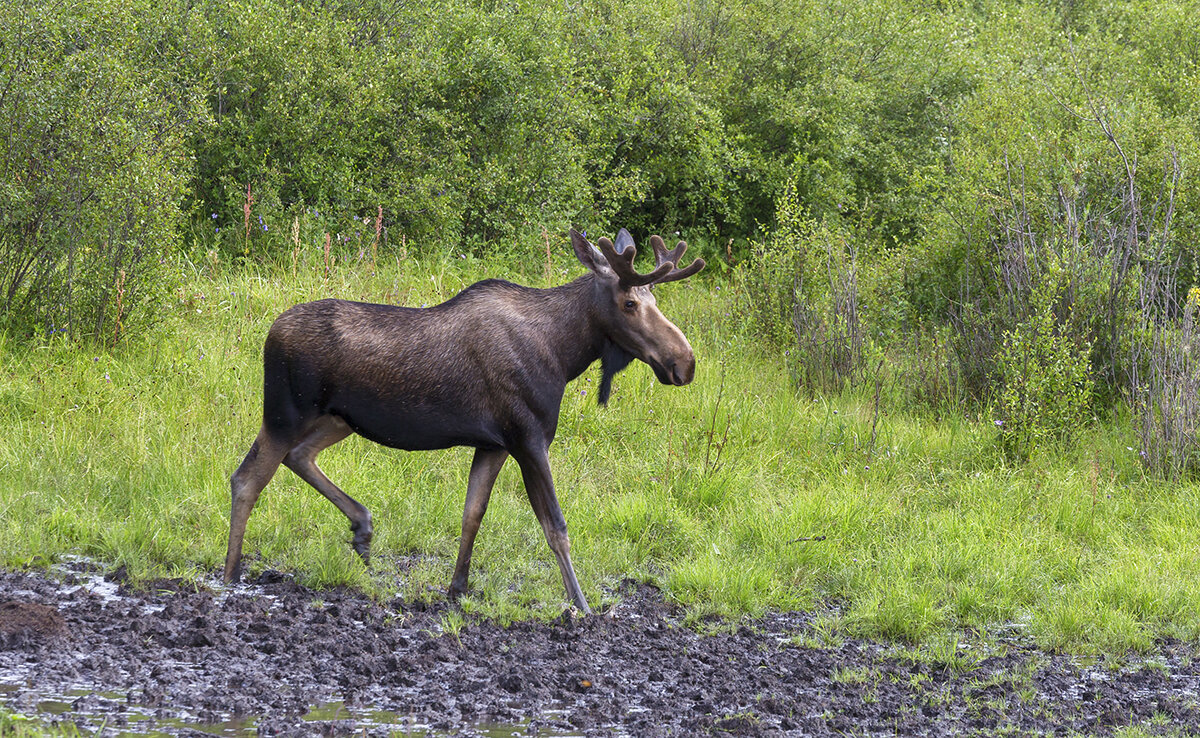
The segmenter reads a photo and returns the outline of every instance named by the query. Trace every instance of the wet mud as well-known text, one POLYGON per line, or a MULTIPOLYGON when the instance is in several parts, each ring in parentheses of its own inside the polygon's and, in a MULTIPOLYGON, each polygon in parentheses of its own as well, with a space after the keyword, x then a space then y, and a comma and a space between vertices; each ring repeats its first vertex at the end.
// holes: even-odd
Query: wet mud
POLYGON ((683 624, 683 615, 650 586, 628 583, 609 615, 510 625, 461 621, 446 603, 376 602, 350 590, 307 590, 275 571, 228 591, 166 581, 130 588, 119 573, 104 576, 88 563, 75 563, 48 574, 0 572, 0 707, 47 722, 69 722, 99 734, 231 735, 455 735, 802 736, 1102 735, 1132 724, 1166 736, 1200 731, 1200 647, 1170 642, 1138 656, 1084 658, 1040 652, 1018 636, 950 649, 937 660, 919 659, 895 645, 825 636, 807 613, 777 613, 735 624, 711 622, 698 630, 683 624))

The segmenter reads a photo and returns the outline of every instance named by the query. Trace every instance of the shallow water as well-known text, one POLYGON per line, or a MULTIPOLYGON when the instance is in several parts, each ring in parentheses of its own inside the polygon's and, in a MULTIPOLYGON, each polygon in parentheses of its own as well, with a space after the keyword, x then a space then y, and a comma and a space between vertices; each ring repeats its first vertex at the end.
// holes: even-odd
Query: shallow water
MULTIPOLYGON (((39 690, 24 690, 16 685, 0 683, 0 707, 36 719, 47 725, 67 721, 90 733, 107 736, 144 736, 154 738, 181 734, 215 736, 226 738, 256 738, 259 734, 259 716, 244 716, 217 722, 206 722, 194 717, 156 717, 154 708, 130 703, 119 693, 73 688, 62 694, 39 690), (22 695, 21 704, 32 705, 32 709, 19 709, 12 699, 20 691, 22 695), (114 718, 114 703, 122 703, 119 708, 119 718, 114 718)), ((463 733, 463 729, 452 731, 434 729, 410 716, 365 706, 347 706, 344 702, 336 701, 315 705, 300 719, 306 723, 342 724, 343 728, 339 733, 399 735, 432 738, 463 733)), ((532 726, 529 718, 516 723, 478 722, 465 727, 471 734, 485 738, 527 738, 532 735, 560 738, 581 738, 584 734, 577 731, 532 726)))

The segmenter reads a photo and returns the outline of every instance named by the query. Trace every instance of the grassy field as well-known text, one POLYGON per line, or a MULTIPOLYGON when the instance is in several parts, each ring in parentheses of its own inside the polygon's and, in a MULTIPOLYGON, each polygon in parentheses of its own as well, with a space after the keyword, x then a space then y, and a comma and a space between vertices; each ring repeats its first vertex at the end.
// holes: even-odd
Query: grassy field
MULTIPOLYGON (((608 408, 595 405, 596 368, 568 387, 551 459, 582 586, 593 606, 605 606, 624 577, 654 582, 698 617, 822 606, 831 635, 849 632, 935 646, 957 630, 1025 629, 1046 647, 1085 650, 1144 649, 1158 637, 1200 637, 1199 487, 1146 479, 1119 423, 1097 423, 1075 451, 1012 466, 999 451, 989 419, 913 417, 894 410, 886 394, 876 416, 872 389, 815 401, 795 395, 784 370, 741 330, 727 284, 692 280, 659 289, 660 304, 696 346, 698 379, 686 388, 664 387, 640 362, 618 377, 608 408)), ((65 555, 85 555, 143 578, 182 577, 214 584, 226 549, 229 479, 260 425, 261 342, 274 316, 293 303, 328 296, 416 305, 437 303, 479 278, 497 276, 539 286, 574 278, 582 269, 563 251, 548 278, 544 267, 446 257, 393 259, 376 267, 351 260, 327 272, 320 258, 254 268, 191 267, 162 323, 106 352, 57 343, 39 347, 0 343, 0 566, 41 567, 65 555)), ((268 486, 250 520, 246 544, 248 573, 268 567, 291 571, 310 586, 350 585, 383 595, 441 598, 454 562, 471 450, 404 453, 352 438, 321 455, 328 476, 373 511, 375 558, 368 569, 351 551, 346 519, 286 469, 268 486)), ((502 473, 476 545, 472 587, 462 611, 504 620, 558 615, 565 603, 559 574, 511 462, 502 473)))

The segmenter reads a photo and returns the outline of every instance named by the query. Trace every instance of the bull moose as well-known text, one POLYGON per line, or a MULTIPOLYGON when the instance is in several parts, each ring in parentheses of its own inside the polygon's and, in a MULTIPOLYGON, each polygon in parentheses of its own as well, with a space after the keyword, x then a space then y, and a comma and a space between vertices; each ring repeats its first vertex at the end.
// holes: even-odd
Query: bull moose
POLYGON ((567 527, 555 493, 548 456, 566 386, 599 358, 602 370, 598 401, 606 404, 614 376, 637 358, 650 366, 661 383, 682 386, 692 381, 695 369, 694 352, 682 332, 659 311, 651 287, 691 276, 705 267, 703 258, 679 269, 686 242, 668 251, 659 235, 650 238, 657 266, 645 275, 634 270, 635 244, 626 229, 594 245, 572 228, 570 238, 574 253, 589 272, 565 285, 539 290, 493 279, 476 282, 442 304, 424 309, 326 299, 294 306, 277 317, 264 342, 263 423, 255 441, 231 479, 232 510, 224 580, 239 581, 243 538, 251 510, 281 462, 332 502, 350 520, 354 550, 368 562, 373 531, 370 512, 333 483, 314 463, 319 452, 355 433, 388 447, 409 450, 475 447, 463 515, 461 543, 448 595, 455 598, 466 592, 473 544, 499 470, 511 454, 520 467, 527 495, 558 564, 569 599, 584 613, 591 613, 570 561, 567 527))

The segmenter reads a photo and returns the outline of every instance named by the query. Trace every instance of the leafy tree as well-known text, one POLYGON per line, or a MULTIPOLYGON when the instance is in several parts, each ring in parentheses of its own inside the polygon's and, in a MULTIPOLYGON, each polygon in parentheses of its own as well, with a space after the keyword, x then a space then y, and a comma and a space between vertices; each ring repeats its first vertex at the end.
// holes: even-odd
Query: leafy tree
POLYGON ((189 169, 185 141, 203 117, 193 86, 173 73, 177 39, 186 34, 166 8, 140 0, 90 0, 81 3, 5 2, 0 10, 0 120, 6 121, 0 147, 0 316, 11 331, 42 336, 60 333, 113 340, 134 321, 153 313, 145 308, 163 286, 163 257, 178 242, 182 202, 189 169))

